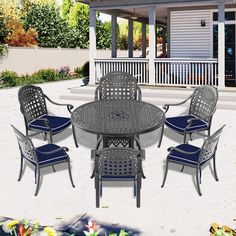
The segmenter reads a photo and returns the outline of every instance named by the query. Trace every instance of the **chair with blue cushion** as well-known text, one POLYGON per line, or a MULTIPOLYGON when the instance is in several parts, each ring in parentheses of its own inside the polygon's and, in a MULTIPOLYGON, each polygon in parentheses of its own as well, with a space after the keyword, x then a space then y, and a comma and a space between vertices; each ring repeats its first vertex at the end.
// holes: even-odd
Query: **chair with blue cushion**
MULTIPOLYGON (((211 124, 213 115, 215 112, 218 99, 218 93, 217 88, 210 85, 203 85, 195 88, 193 94, 185 100, 179 103, 175 104, 166 104, 162 107, 165 109, 166 114, 170 106, 176 106, 181 105, 185 103, 190 99, 190 103, 187 115, 171 117, 167 117, 165 123, 166 126, 176 132, 184 136, 183 143, 186 143, 187 134, 190 134, 190 138, 192 132, 199 131, 203 131, 208 130, 208 137, 210 134, 211 124)), ((164 131, 164 125, 162 128, 161 137, 158 146, 160 148, 164 131)))
MULTIPOLYGON (((20 109, 24 117, 25 124, 26 130, 26 135, 28 136, 30 131, 36 131, 36 133, 43 133, 46 139, 48 133, 49 136, 49 143, 53 143, 52 136, 62 131, 71 125, 71 119, 68 117, 64 117, 52 115, 49 114, 47 109, 46 100, 56 105, 61 106, 66 106, 70 114, 73 107, 71 104, 61 104, 54 102, 46 95, 45 95, 40 87, 32 85, 25 85, 20 88, 18 94, 18 98, 20 105, 20 109)), ((73 135, 76 147, 78 147, 74 127, 72 124, 72 126, 73 135)))
MULTIPOLYGON (((186 166, 191 167, 196 169, 196 180, 198 193, 201 197, 202 193, 201 192, 199 183, 201 183, 201 170, 204 164, 205 164, 212 159, 213 159, 213 163, 214 175, 217 182, 218 178, 216 170, 215 158, 218 142, 223 129, 225 125, 218 130, 213 134, 206 139, 203 144, 202 147, 198 147, 193 145, 187 144, 181 144, 175 147, 172 147, 168 148, 169 153, 167 157, 166 164, 166 168, 162 185, 161 187, 164 187, 167 175, 169 162, 171 162, 183 166, 182 170, 180 171, 183 171, 185 165, 186 166)), ((201 134, 200 135, 206 136, 208 135, 201 134)))
POLYGON ((141 178, 145 178, 142 168, 142 161, 144 158, 144 150, 136 150, 131 148, 121 147, 111 147, 109 148, 105 148, 98 150, 92 150, 92 156, 95 162, 93 174, 92 174, 91 178, 95 177, 96 201, 96 207, 98 208, 100 205, 100 196, 102 196, 102 185, 103 181, 134 181, 134 196, 136 196, 136 205, 139 209, 140 205, 140 196, 141 182, 141 178))
POLYGON ((68 149, 68 148, 59 146, 51 143, 35 148, 30 138, 29 138, 23 134, 17 129, 13 126, 12 126, 17 138, 18 143, 20 151, 21 157, 20 171, 18 181, 20 181, 22 176, 23 164, 24 160, 25 160, 33 166, 35 170, 35 179, 36 187, 35 196, 37 196, 39 190, 40 176, 40 169, 45 167, 52 166, 54 173, 55 171, 54 165, 65 162, 67 162, 68 166, 70 180, 73 187, 75 187, 72 177, 71 172, 70 163, 70 159, 67 153, 68 149))

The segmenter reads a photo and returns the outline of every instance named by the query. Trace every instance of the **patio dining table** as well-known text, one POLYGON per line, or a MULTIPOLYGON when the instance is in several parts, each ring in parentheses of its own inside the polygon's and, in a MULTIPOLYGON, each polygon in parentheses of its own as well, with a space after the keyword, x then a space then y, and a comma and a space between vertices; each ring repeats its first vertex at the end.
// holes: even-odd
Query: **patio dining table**
POLYGON ((78 107, 72 112, 71 116, 72 124, 76 127, 78 127, 88 132, 96 134, 103 138, 103 147, 108 146, 107 141, 109 137, 125 139, 126 137, 129 141, 129 146, 133 148, 134 142, 134 137, 145 133, 153 131, 159 128, 164 124, 165 118, 165 114, 161 109, 154 105, 146 102, 133 100, 108 100, 110 101, 98 100, 100 101, 95 101, 84 104, 78 107))

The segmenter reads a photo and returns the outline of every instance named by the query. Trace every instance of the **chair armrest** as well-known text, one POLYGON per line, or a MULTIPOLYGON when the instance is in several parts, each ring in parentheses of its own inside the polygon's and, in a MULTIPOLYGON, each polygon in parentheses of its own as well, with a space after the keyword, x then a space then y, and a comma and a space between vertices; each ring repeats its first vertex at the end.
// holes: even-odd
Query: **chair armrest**
POLYGON ((60 151, 64 150, 64 151, 68 152, 70 150, 66 147, 60 147, 52 151, 44 152, 40 151, 37 149, 36 151, 40 153, 45 155, 49 155, 57 152, 60 151))
POLYGON ((192 152, 184 151, 178 148, 174 147, 170 147, 166 150, 169 152, 174 151, 172 150, 185 154, 191 154, 189 155, 194 154, 200 151, 198 150, 194 152, 192 152))
POLYGON ((49 126, 49 122, 48 119, 44 118, 37 118, 37 120, 42 121, 44 122, 45 126, 46 126, 50 129, 52 128, 49 126))
POLYGON ((48 96, 44 94, 45 98, 50 102, 55 105, 62 106, 67 106, 68 111, 71 113, 71 109, 72 110, 74 106, 71 104, 63 104, 52 101, 48 96))
POLYGON ((167 113, 167 111, 168 111, 170 106, 176 106, 181 105, 187 102, 192 96, 191 94, 189 97, 181 102, 174 104, 164 104, 163 107, 164 111, 165 109, 165 113, 167 113))
POLYGON ((145 160, 145 150, 140 150, 140 153, 139 151, 138 157, 142 158, 141 159, 141 160, 145 160))

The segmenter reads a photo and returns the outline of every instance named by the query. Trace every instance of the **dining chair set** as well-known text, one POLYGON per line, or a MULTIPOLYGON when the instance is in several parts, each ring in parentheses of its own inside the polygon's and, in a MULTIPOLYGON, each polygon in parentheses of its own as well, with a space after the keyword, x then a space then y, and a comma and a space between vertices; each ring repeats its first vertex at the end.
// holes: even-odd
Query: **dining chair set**
MULTIPOLYGON (((111 72, 101 78, 98 86, 95 91, 95 103, 96 107, 85 112, 94 117, 93 124, 95 128, 102 125, 106 131, 108 125, 107 120, 111 121, 114 130, 109 130, 108 134, 103 133, 98 128, 97 135, 97 143, 96 148, 91 151, 91 158, 94 162, 93 172, 90 178, 94 178, 96 198, 96 207, 100 207, 100 200, 102 193, 103 181, 133 181, 134 185, 134 195, 136 198, 136 206, 140 208, 140 195, 142 183, 142 178, 145 178, 142 166, 142 163, 145 158, 145 152, 141 147, 139 134, 161 128, 161 135, 158 146, 160 148, 163 137, 165 126, 178 133, 184 136, 183 142, 175 147, 168 148, 165 171, 162 186, 163 187, 165 183, 170 161, 182 166, 182 172, 185 166, 196 168, 196 178, 198 194, 201 195, 200 185, 201 181, 201 172, 203 165, 212 159, 213 163, 215 179, 218 181, 216 169, 215 156, 219 139, 224 126, 211 135, 212 118, 215 112, 218 98, 218 93, 217 89, 209 85, 198 86, 189 98, 180 103, 174 104, 165 104, 162 110, 151 104, 146 103, 142 101, 142 94, 135 78, 129 74, 124 72, 111 72), (132 115, 135 109, 136 115, 143 112, 146 123, 150 121, 148 113, 141 108, 145 105, 152 110, 155 118, 160 119, 158 123, 150 127, 143 128, 142 118, 135 119, 132 115), (187 102, 190 99, 188 114, 174 117, 165 117, 170 107, 180 105, 187 102), (188 142, 193 140, 196 134, 203 136, 205 140, 201 147, 194 146, 188 142), (129 120, 128 125, 134 126, 135 132, 130 133, 127 125, 127 135, 117 135, 117 131, 126 129, 124 120, 129 120), (144 132, 138 132, 136 128, 137 119, 144 132), (109 105, 118 103, 114 110, 110 110, 109 105), (104 109, 110 114, 100 114, 100 112, 104 113, 104 109), (133 103, 138 103, 133 107, 128 106, 133 103), (201 132, 207 130, 207 134, 201 132), (118 123, 120 127, 116 127, 118 123)), ((76 113, 71 104, 62 104, 54 102, 46 95, 45 95, 40 87, 29 85, 19 88, 18 97, 21 111, 25 120, 26 136, 13 126, 18 142, 21 155, 21 159, 20 172, 18 180, 20 182, 22 175, 23 161, 25 160, 34 166, 35 172, 35 181, 36 185, 35 196, 39 193, 40 169, 50 165, 55 172, 55 165, 63 162, 67 162, 71 184, 75 187, 72 179, 69 154, 67 154, 68 148, 59 146, 53 143, 53 136, 63 131, 71 125, 75 144, 78 148, 75 125, 83 128, 82 122, 76 120, 76 113), (47 109, 46 100, 56 105, 66 107, 71 117, 62 117, 49 114, 47 109), (30 137, 40 133, 45 141, 48 140, 48 143, 39 147, 34 147, 30 137)), ((91 130, 92 124, 86 124, 86 131, 91 130)))

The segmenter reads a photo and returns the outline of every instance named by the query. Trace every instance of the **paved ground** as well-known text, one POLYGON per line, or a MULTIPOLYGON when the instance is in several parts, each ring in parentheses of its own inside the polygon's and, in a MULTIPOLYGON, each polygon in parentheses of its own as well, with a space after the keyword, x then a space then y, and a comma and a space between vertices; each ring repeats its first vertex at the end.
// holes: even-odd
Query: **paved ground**
MULTIPOLYGON (((157 144, 159 135, 157 131, 150 133, 141 136, 141 142, 146 151, 146 159, 143 164, 144 171, 147 178, 143 182, 143 186, 141 194, 141 208, 137 209, 132 194, 132 185, 128 185, 116 187, 110 186, 105 186, 101 203, 104 208, 96 209, 94 183, 89 177, 92 169, 92 163, 90 159, 90 150, 95 147, 96 139, 94 135, 78 130, 79 148, 75 148, 70 128, 62 134, 55 136, 55 142, 61 145, 69 147, 69 152, 72 162, 72 172, 76 188, 71 187, 66 166, 60 165, 56 167, 57 172, 53 173, 50 168, 44 170, 39 195, 34 198, 34 173, 27 164, 21 183, 17 181, 19 166, 19 151, 13 131, 10 126, 11 123, 24 132, 23 118, 20 112, 17 97, 18 88, 0 90, 1 99, 0 108, 0 144, 1 148, 0 177, 0 215, 13 218, 25 218, 39 221, 43 225, 53 225, 58 228, 63 225, 76 222, 83 215, 93 218, 100 222, 108 224, 127 226, 144 235, 166 236, 170 235, 183 236, 202 236, 209 235, 209 228, 211 223, 216 222, 236 228, 234 219, 236 218, 236 195, 235 191, 236 181, 236 111, 224 110, 217 110, 213 120, 212 132, 224 124, 227 124, 220 141, 217 154, 217 162, 219 182, 215 182, 209 164, 203 170, 202 181, 201 185, 203 196, 199 197, 196 190, 193 169, 186 168, 184 173, 180 173, 180 169, 172 164, 164 190, 160 187, 162 180, 167 148, 177 144, 182 138, 166 129, 162 147, 158 149, 157 144)), ((68 88, 76 86, 80 83, 75 80, 40 85, 46 94, 56 101, 69 103, 59 99, 59 95, 65 92, 68 88)), ((66 109, 49 105, 49 110, 54 113, 61 114, 67 114, 66 109)), ((178 108, 170 111, 170 115, 183 113, 185 108, 178 108)), ((34 138, 33 142, 37 145, 44 144, 40 138, 34 138)), ((75 107, 81 105, 81 101, 70 101, 75 107)), ((200 144, 202 139, 193 140, 193 144, 200 144)))

